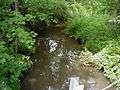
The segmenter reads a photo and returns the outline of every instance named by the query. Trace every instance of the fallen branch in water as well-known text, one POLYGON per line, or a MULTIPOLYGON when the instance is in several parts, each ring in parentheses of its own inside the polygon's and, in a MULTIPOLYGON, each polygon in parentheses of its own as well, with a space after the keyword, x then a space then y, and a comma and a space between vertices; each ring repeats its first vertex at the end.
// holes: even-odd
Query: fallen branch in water
POLYGON ((100 90, 106 90, 110 88, 119 82, 120 82, 120 79, 112 83, 106 87, 100 90))

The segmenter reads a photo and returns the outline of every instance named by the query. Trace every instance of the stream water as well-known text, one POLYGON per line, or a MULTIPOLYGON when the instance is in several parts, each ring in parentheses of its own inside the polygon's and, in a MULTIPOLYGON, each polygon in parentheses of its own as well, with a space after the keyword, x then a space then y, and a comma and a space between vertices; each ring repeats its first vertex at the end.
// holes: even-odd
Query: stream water
MULTIPOLYGON (((70 86, 70 83, 74 84, 76 83, 84 86, 84 90, 100 90, 105 87, 109 84, 109 81, 104 77, 103 73, 102 73, 91 67, 87 67, 79 66, 79 68, 75 68, 75 64, 74 63, 75 61, 79 61, 79 56, 81 52, 81 48, 80 44, 76 41, 70 38, 65 36, 63 32, 64 28, 65 27, 56 27, 42 33, 38 39, 37 45, 36 46, 36 50, 34 54, 31 57, 33 64, 31 68, 28 72, 24 77, 22 86, 22 90, 79 90, 77 89, 69 89, 75 87, 70 86)), ((112 88, 108 90, 114 90, 116 89, 112 88)), ((83 89, 78 89, 81 90, 83 89)))

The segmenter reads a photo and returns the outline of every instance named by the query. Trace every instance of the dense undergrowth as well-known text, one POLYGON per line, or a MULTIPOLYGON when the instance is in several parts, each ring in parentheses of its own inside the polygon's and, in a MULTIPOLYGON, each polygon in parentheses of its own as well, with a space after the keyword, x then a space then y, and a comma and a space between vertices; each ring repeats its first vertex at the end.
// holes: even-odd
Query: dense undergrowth
POLYGON ((45 21, 49 26, 49 24, 64 23, 62 22, 67 21, 68 16, 69 16, 67 12, 67 4, 65 0, 21 0, 23 1, 23 5, 26 9, 27 8, 26 14, 27 13, 33 16, 34 18, 35 16, 34 20, 32 20, 34 24, 36 21, 45 21))
MULTIPOLYGON (((69 12, 71 16, 69 23, 65 31, 65 33, 69 35, 69 36, 79 40, 79 42, 85 43, 84 44, 85 48, 86 48, 94 54, 95 55, 93 55, 87 58, 94 57, 91 61, 97 61, 97 65, 101 67, 99 68, 103 68, 103 70, 107 78, 108 78, 113 82, 118 80, 120 76, 120 54, 119 52, 120 48, 120 37, 119 39, 120 33, 120 18, 118 12, 119 14, 119 0, 91 0, 87 1, 83 0, 75 0, 77 1, 73 1, 70 6, 69 12)), ((118 87, 118 90, 119 90, 120 86, 119 82, 116 86, 118 87)))
POLYGON ((0 71, 0 90, 19 90, 20 88, 20 81, 19 79, 22 74, 23 71, 28 69, 27 68, 31 65, 30 64, 29 56, 24 55, 21 53, 19 53, 19 49, 26 50, 30 52, 32 51, 34 43, 35 43, 35 39, 36 35, 34 32, 28 30, 25 26, 26 21, 28 20, 27 17, 28 16, 24 16, 19 12, 17 10, 15 11, 10 8, 10 4, 14 1, 10 0, 0 0, 0 34, 0 71))
POLYGON ((1 69, 0 76, 0 90, 19 90, 20 88, 20 77, 21 77, 23 72, 27 70, 31 66, 31 62, 29 58, 31 56, 26 56, 30 53, 32 53, 34 47, 35 41, 35 39, 37 35, 38 34, 34 33, 34 28, 39 29, 43 27, 43 25, 42 23, 44 22, 46 26, 49 25, 61 23, 66 22, 69 16, 67 10, 67 2, 64 0, 0 0, 0 71, 1 69))
MULTIPOLYGON (((101 58, 97 61, 102 62, 99 65, 104 68, 104 72, 105 72, 107 77, 112 81, 113 81, 117 80, 120 76, 119 71, 119 61, 120 63, 119 57, 120 53, 119 52, 120 47, 119 45, 120 39, 119 41, 120 29, 120 24, 119 9, 120 11, 119 4, 120 4, 119 0, 64 0, 0 0, 0 71, 1 69, 0 76, 0 90, 19 90, 20 88, 20 79, 19 79, 22 74, 23 71, 27 70, 31 63, 29 56, 27 56, 20 52, 28 51, 26 52, 32 52, 35 42, 35 38, 37 34, 33 32, 33 29, 37 27, 38 30, 44 26, 40 24, 43 22, 47 25, 53 25, 68 22, 68 25, 65 31, 65 33, 69 35, 70 37, 74 37, 75 39, 79 39, 81 43, 82 42, 85 41, 85 47, 90 51, 96 55, 96 57, 102 57, 97 54, 102 53, 102 56, 105 56, 105 59, 101 58)), ((116 86, 120 86, 119 84, 116 86)))
MULTIPOLYGON (((65 29, 66 34, 69 34, 70 36, 75 38, 75 39, 79 38, 81 39, 85 39, 86 43, 86 47, 91 51, 93 52, 97 52, 99 51, 107 45, 105 44, 109 44, 105 41, 109 41, 116 38, 118 37, 113 37, 113 33, 115 36, 116 32, 115 34, 116 31, 115 29, 119 29, 115 27, 119 26, 115 22, 111 20, 114 16, 111 16, 110 13, 114 11, 115 14, 116 12, 113 8, 117 7, 115 6, 117 2, 113 1, 114 3, 110 2, 112 3, 112 5, 110 3, 110 7, 107 0, 104 0, 107 2, 103 2, 99 0, 94 0, 92 1, 87 1, 89 2, 84 1, 79 2, 75 2, 68 7, 69 8, 70 8, 69 12, 71 16, 70 21, 69 19, 69 24, 66 30, 65 29), (115 2, 115 5, 113 5, 114 4, 115 2), (114 31, 113 30, 114 28, 114 31)), ((120 30, 117 30, 118 31, 120 30)))
MULTIPOLYGON (((104 69, 105 75, 105 76, 111 80, 111 82, 114 82, 119 80, 120 76, 120 48, 119 44, 120 46, 120 41, 110 41, 112 42, 108 42, 110 43, 103 49, 99 52, 94 55, 93 58, 93 59, 97 61, 98 62, 96 62, 99 67, 104 69)), ((115 85, 119 88, 116 89, 119 90, 120 88, 120 82, 119 82, 115 85)))
POLYGON ((100 50, 105 47, 106 42, 107 43, 106 41, 111 39, 110 31, 106 24, 106 23, 108 19, 108 17, 104 15, 97 15, 99 16, 95 15, 97 16, 78 16, 73 19, 70 23, 71 24, 67 27, 66 32, 67 35, 68 33, 71 37, 75 37, 75 39, 81 38, 80 39, 82 40, 83 38, 85 42, 86 40, 86 44, 85 46, 91 51, 96 52, 100 50))
MULTIPOLYGON (((86 49, 84 52, 83 50, 80 56, 81 56, 80 62, 82 61, 85 66, 95 67, 99 70, 104 72, 104 74, 107 78, 111 80, 111 83, 116 82, 117 82, 116 85, 117 86, 116 90, 120 90, 120 84, 119 82, 120 78, 119 80, 120 76, 120 68, 119 70, 120 66, 120 46, 119 48, 120 41, 118 41, 112 40, 114 41, 110 41, 108 45, 100 51, 99 52, 94 54, 86 49)), ((77 63, 77 67, 79 64, 80 63, 77 63)))

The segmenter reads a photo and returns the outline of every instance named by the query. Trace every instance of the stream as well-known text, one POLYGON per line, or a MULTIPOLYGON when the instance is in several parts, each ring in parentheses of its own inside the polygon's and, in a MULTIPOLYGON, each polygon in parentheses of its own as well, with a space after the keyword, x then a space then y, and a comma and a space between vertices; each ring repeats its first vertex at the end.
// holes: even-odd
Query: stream
MULTIPOLYGON (((39 37, 36 45, 36 49, 34 54, 31 57, 33 64, 31 68, 24 77, 23 80, 22 86, 22 90, 83 90, 81 89, 75 89, 77 86, 74 85, 82 85, 84 88, 84 90, 100 90, 110 84, 109 80, 104 77, 103 73, 92 67, 84 67, 81 63, 77 69, 74 62, 79 62, 79 56, 81 52, 82 49, 80 44, 76 41, 75 40, 64 35, 63 31, 64 29, 64 27, 54 27, 56 28, 52 28, 47 31, 43 31, 39 37)), ((115 90, 115 88, 113 86, 112 88, 108 90, 115 90)))

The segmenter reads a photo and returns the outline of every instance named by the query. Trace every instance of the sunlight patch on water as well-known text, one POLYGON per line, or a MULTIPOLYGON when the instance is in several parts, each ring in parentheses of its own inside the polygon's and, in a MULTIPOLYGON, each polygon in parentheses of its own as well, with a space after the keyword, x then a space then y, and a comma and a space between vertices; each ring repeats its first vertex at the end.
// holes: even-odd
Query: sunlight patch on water
POLYGON ((70 79, 69 90, 84 90, 84 85, 82 83, 80 86, 80 81, 79 77, 71 77, 70 79))
POLYGON ((49 40, 49 51, 50 53, 55 51, 58 45, 58 43, 54 40, 49 40))

